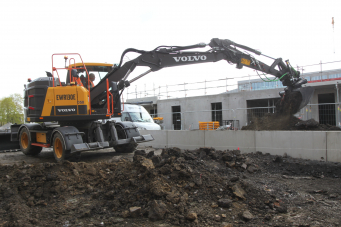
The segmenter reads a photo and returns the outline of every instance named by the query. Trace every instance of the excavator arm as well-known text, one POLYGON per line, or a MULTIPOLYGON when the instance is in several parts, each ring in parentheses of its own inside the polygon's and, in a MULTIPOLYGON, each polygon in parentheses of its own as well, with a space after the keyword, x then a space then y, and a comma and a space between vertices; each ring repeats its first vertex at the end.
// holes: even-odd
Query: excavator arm
MULTIPOLYGON (((130 48, 124 51, 121 57, 120 64, 107 74, 105 78, 118 83, 118 89, 121 90, 128 86, 133 82, 151 72, 157 71, 163 68, 193 64, 198 64, 210 62, 216 62, 221 60, 225 60, 231 64, 235 64, 238 69, 246 67, 277 77, 286 87, 284 91, 280 92, 282 99, 294 92, 299 92, 302 99, 299 104, 299 109, 306 105, 309 101, 313 93, 313 89, 310 87, 301 88, 303 84, 308 82, 300 77, 300 73, 291 66, 288 60, 284 62, 281 58, 276 59, 265 55, 259 51, 236 43, 230 40, 214 38, 209 44, 201 43, 189 46, 160 46, 151 51, 145 51, 130 48), (128 76, 138 66, 146 66, 150 68, 148 71, 128 81, 128 76), (127 52, 135 52, 141 54, 138 57, 122 65, 123 57, 127 52), (274 60, 272 64, 268 65, 263 62, 258 60, 249 52, 258 55, 262 55, 274 60), (209 50, 204 52, 194 51, 185 51, 191 49, 208 47, 209 45, 209 50)), ((91 104, 98 105, 105 96, 106 80, 101 80, 91 91, 91 104)))

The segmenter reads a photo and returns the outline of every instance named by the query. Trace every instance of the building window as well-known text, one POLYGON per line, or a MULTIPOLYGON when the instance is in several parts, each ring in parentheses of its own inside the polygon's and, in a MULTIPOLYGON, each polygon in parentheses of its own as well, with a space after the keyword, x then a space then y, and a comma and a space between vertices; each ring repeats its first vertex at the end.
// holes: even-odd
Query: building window
POLYGON ((181 106, 172 106, 172 118, 173 126, 173 130, 181 130, 181 106))
POLYGON ((152 117, 153 118, 157 117, 157 109, 155 108, 156 109, 152 109, 150 110, 150 114, 152 117))
POLYGON ((219 103, 211 103, 212 115, 212 121, 218 121, 221 126, 222 124, 222 102, 217 102, 219 103))
POLYGON ((315 77, 312 77, 311 81, 312 79, 312 81, 321 80, 321 76, 313 76, 315 77))

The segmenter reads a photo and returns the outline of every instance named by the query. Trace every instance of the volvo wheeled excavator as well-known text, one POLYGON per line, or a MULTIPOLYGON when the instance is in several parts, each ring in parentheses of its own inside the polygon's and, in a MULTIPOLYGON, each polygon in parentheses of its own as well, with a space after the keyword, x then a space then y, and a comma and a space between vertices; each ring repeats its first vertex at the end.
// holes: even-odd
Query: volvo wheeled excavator
POLYGON ((52 73, 48 72, 46 77, 41 77, 31 81, 25 85, 24 108, 25 124, 11 125, 10 139, 7 143, 3 141, 1 147, 8 147, 19 148, 26 155, 36 155, 40 153, 43 147, 52 147, 56 161, 60 162, 73 154, 79 154, 84 151, 95 150, 112 147, 118 152, 133 152, 139 142, 153 141, 152 135, 141 135, 135 125, 131 122, 116 122, 108 119, 121 116, 121 97, 123 90, 135 81, 151 72, 158 71, 162 68, 219 61, 224 60, 231 64, 235 64, 238 69, 246 67, 277 77, 286 87, 280 94, 282 98, 277 109, 284 111, 291 108, 293 99, 287 97, 299 97, 299 106, 290 112, 295 112, 307 105, 314 91, 312 87, 302 87, 307 81, 300 77, 300 73, 291 66, 288 60, 284 61, 280 58, 275 59, 270 66, 256 59, 253 55, 261 55, 270 58, 259 51, 226 39, 213 38, 208 44, 203 43, 187 46, 160 46, 150 51, 139 50, 131 48, 125 50, 121 56, 120 63, 116 65, 89 63, 84 63, 79 54, 52 54, 52 73), (106 74, 94 87, 89 78, 89 71, 98 71, 106 74), (132 79, 127 79, 137 66, 148 66, 149 70, 132 79), (65 55, 65 68, 57 68, 54 64, 55 58, 65 55), (123 64, 123 57, 131 51, 141 55, 123 64), (62 69, 67 69, 66 81, 62 82, 58 72, 62 69), (187 51, 191 49, 204 48, 209 47, 209 51, 187 51), (80 59, 80 63, 76 63, 74 57, 69 58, 66 56, 75 56, 80 59))

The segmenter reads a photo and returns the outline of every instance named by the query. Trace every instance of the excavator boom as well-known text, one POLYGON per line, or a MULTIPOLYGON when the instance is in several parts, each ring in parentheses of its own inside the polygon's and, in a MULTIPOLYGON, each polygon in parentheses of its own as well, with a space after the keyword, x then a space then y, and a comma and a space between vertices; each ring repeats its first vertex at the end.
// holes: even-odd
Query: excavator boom
MULTIPOLYGON (((286 88, 280 94, 282 99, 279 111, 283 112, 286 106, 294 106, 291 103, 287 104, 284 102, 299 102, 296 108, 291 108, 290 113, 295 113, 300 109, 307 105, 313 94, 314 89, 310 87, 302 87, 303 84, 307 83, 307 80, 300 77, 300 72, 296 71, 290 64, 288 60, 284 62, 281 58, 273 59, 273 63, 269 65, 255 58, 251 53, 271 58, 263 54, 259 51, 243 45, 234 42, 230 40, 214 38, 207 44, 203 43, 187 46, 161 46, 149 51, 139 50, 131 48, 124 51, 121 57, 120 64, 107 74, 105 78, 118 83, 118 88, 121 90, 128 86, 135 81, 151 72, 157 71, 163 68, 194 64, 198 64, 210 62, 216 62, 221 60, 225 60, 231 64, 235 64, 237 69, 241 69, 247 67, 263 73, 275 76, 286 88), (128 76, 138 66, 146 66, 150 68, 148 71, 128 81, 128 76), (136 58, 129 61, 122 65, 123 56, 129 52, 133 52, 141 54, 136 58), (205 47, 210 47, 211 49, 203 52, 197 51, 187 51, 187 50, 205 47), (291 98, 295 93, 298 93, 299 100, 291 98)), ((91 103, 96 106, 99 106, 105 96, 105 80, 101 80, 99 84, 91 90, 91 103)))

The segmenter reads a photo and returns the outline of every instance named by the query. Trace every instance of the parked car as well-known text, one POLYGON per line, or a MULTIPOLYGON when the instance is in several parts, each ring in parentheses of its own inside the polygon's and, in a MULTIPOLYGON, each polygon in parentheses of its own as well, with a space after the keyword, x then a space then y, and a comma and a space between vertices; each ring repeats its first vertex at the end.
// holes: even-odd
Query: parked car
POLYGON ((161 130, 161 129, 160 125, 156 124, 148 112, 143 106, 131 104, 122 104, 122 113, 121 118, 112 118, 113 120, 120 121, 128 121, 133 122, 137 126, 139 130, 161 130))

